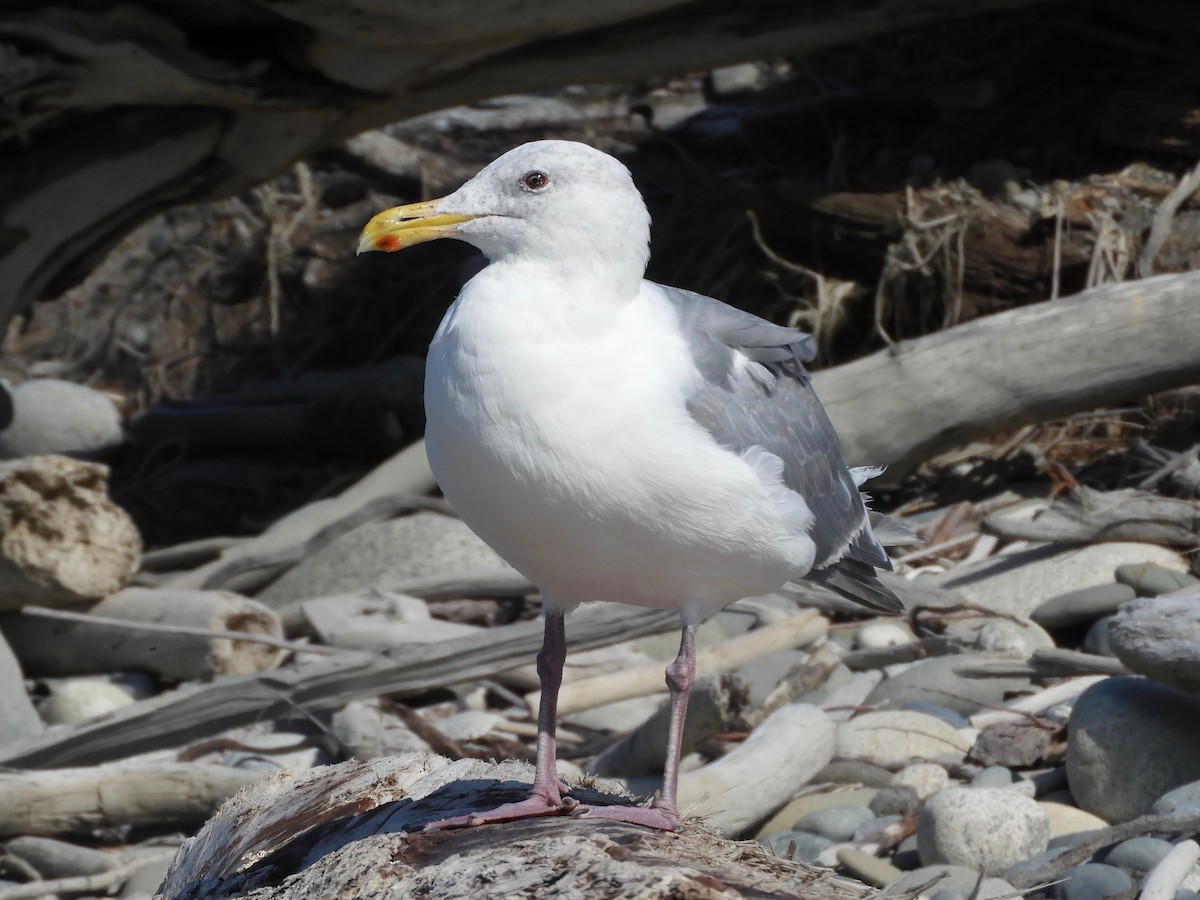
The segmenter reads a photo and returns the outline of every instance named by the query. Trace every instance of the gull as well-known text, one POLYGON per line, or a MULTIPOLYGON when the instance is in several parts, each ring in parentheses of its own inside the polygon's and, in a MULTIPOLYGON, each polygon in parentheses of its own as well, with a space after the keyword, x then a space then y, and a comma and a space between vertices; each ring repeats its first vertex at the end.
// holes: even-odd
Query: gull
POLYGON ((541 591, 545 632, 537 663, 541 687, 535 778, 526 800, 430 824, 440 829, 556 814, 584 815, 675 831, 680 827, 677 793, 681 737, 695 671, 695 629, 706 616, 741 598, 767 594, 796 579, 807 577, 880 612, 899 613, 903 605, 876 577, 876 570, 892 568, 883 544, 905 542, 911 532, 867 509, 858 487, 880 469, 848 469, 837 437, 803 366, 815 356, 814 339, 708 297, 643 279, 649 256, 650 216, 629 172, 616 158, 584 144, 550 139, 525 144, 503 154, 449 196, 381 211, 362 230, 358 251, 393 251, 442 237, 462 240, 480 249, 490 263, 464 285, 432 339, 425 368, 426 443, 430 465, 444 494, 463 521, 541 591), (678 611, 682 632, 679 654, 665 670, 670 696, 670 725, 663 786, 649 807, 585 805, 570 797, 556 775, 556 706, 566 652, 564 616, 583 603, 614 601, 678 611))

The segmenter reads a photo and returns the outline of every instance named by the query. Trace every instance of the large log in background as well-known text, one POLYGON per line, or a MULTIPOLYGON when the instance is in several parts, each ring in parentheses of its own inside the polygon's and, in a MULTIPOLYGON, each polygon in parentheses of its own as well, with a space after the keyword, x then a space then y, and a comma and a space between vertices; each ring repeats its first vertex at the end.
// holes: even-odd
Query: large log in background
POLYGON ((795 54, 939 20, 1018 8, 1051 0, 992 0, 966 5, 947 0, 913 4, 904 0, 867 0, 850 4, 792 3, 736 4, 658 0, 540 5, 459 0, 452 4, 406 3, 385 9, 374 3, 304 0, 300 2, 237 3, 8 4, 0 24, 0 93, 7 116, 0 123, 0 193, 5 202, 0 234, 0 327, 32 299, 54 295, 77 281, 122 234, 152 213, 170 206, 228 194, 266 179, 310 151, 377 125, 479 98, 592 80, 629 80, 781 54, 795 54))

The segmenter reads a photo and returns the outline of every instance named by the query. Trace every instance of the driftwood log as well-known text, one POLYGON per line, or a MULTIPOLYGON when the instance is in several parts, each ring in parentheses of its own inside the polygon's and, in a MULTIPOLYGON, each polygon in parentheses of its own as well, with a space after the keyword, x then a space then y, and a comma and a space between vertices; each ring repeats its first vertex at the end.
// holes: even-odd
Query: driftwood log
MULTIPOLYGON (((416 753, 274 776, 233 798, 178 852, 160 892, 164 900, 198 900, 205 897, 291 898, 435 896, 444 900, 479 897, 482 884, 490 897, 553 895, 562 899, 599 897, 810 898, 814 900, 848 900, 867 896, 865 887, 767 855, 749 844, 725 841, 695 822, 675 834, 582 818, 556 817, 432 834, 420 833, 421 826, 434 819, 484 808, 521 796, 533 774, 529 765, 517 763, 490 764, 468 759, 449 764, 444 758, 416 753)), ((629 798, 572 785, 572 795, 592 803, 630 803, 629 798)))
POLYGON ((782 5, 765 16, 758 7, 647 0, 597 5, 572 1, 546 8, 514 3, 403 4, 383 12, 376 4, 325 0, 273 2, 253 6, 137 3, 94 7, 55 2, 23 7, 0 22, 5 74, 0 98, 11 112, 0 127, 0 193, 8 202, 0 240, 0 281, 10 287, 0 301, 0 327, 27 303, 69 287, 131 225, 168 206, 231 193, 261 181, 317 148, 389 121, 489 96, 594 80, 639 78, 818 48, 942 19, 1032 5, 1040 0, 991 0, 966 6, 946 0, 914 5, 883 0, 843 11, 810 5, 782 5))
MULTIPOLYGON (((540 620, 492 628, 485 643, 473 635, 422 646, 406 646, 382 655, 350 652, 331 657, 310 658, 263 673, 222 678, 207 684, 191 684, 115 711, 104 717, 40 736, 5 744, 0 750, 0 764, 17 767, 46 768, 100 763, 151 750, 171 748, 216 735, 228 728, 295 715, 300 710, 315 713, 337 709, 348 701, 385 693, 408 694, 489 677, 532 660, 543 642, 540 620)), ((599 608, 582 610, 568 621, 568 645, 575 650, 605 645, 677 628, 677 616, 668 612, 607 604, 599 608)))
POLYGON ((1103 285, 1068 298, 1021 307, 903 343, 860 360, 814 374, 814 385, 841 437, 850 464, 889 464, 882 481, 892 481, 934 453, 1027 423, 1055 418, 1200 381, 1200 353, 1196 353, 1196 335, 1200 334, 1200 272, 1103 285))

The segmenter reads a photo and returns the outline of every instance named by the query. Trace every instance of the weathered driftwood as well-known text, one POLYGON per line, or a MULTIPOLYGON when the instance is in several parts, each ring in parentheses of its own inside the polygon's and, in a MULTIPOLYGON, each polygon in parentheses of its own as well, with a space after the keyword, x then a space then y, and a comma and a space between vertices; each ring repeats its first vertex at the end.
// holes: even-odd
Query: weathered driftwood
POLYGON ((1109 640, 1113 653, 1130 671, 1193 693, 1200 691, 1200 591, 1195 588, 1153 598, 1138 598, 1123 605, 1108 625, 1109 640))
MULTIPOLYGON (((799 615, 699 651, 696 656, 697 673, 704 674, 731 671, 767 653, 808 646, 823 638, 828 633, 828 621, 813 610, 807 610, 799 615)), ((618 701, 666 691, 663 666, 651 665, 572 681, 562 685, 558 700, 558 711, 561 716, 618 701)), ((524 697, 532 715, 536 719, 540 701, 540 692, 534 691, 524 697)))
POLYGON ((994 658, 986 659, 973 656, 954 669, 957 674, 964 677, 980 678, 1017 676, 1062 677, 1085 675, 1113 675, 1130 674, 1128 669, 1117 659, 1068 649, 1043 647, 1035 650, 1031 656, 1025 659, 1011 658, 994 658))
POLYGON ((129 588, 103 600, 84 615, 68 621, 29 615, 0 616, 0 628, 29 674, 52 676, 102 674, 139 668, 173 680, 209 679, 218 675, 242 675, 276 667, 285 653, 280 647, 214 636, 211 631, 227 635, 240 632, 280 639, 283 634, 279 619, 270 609, 250 599, 226 592, 161 590, 129 588), (146 623, 174 626, 180 630, 163 632, 110 624, 103 619, 126 620, 135 626, 146 623))
MULTIPOLYGON (((484 642, 474 635, 386 654, 345 653, 339 656, 298 661, 265 673, 227 677, 208 684, 187 684, 174 691, 124 707, 103 718, 49 734, 9 743, 0 748, 0 765, 45 768, 103 762, 151 750, 175 747, 214 735, 235 726, 295 715, 297 711, 317 712, 335 709, 350 700, 387 693, 415 694, 431 688, 467 682, 494 675, 532 659, 542 644, 542 624, 536 621, 492 628, 484 642)), ((602 646, 677 627, 677 616, 667 612, 609 604, 581 611, 568 620, 568 645, 575 649, 602 646)))
POLYGON ((5 842, 5 854, 16 856, 32 867, 44 879, 88 875, 110 870, 122 863, 118 854, 48 837, 33 835, 21 835, 5 842))
POLYGON ((1038 0, 988 0, 969 7, 945 0, 920 5, 882 3, 845 13, 798 5, 764 18, 757 9, 642 0, 601 5, 573 2, 547 9, 473 2, 423 7, 411 4, 384 14, 373 4, 310 0, 301 4, 272 2, 260 10, 181 11, 159 4, 135 3, 120 17, 105 9, 53 3, 34 6, 5 22, 1 33, 12 50, 5 67, 15 74, 2 93, 6 106, 19 111, 0 130, 8 149, 0 161, 0 196, 7 198, 6 239, 0 251, 0 281, 9 287, 0 303, 0 327, 28 302, 66 288, 130 226, 168 205, 228 194, 265 179, 307 152, 375 126, 470 100, 569 83, 665 74, 780 54, 797 53, 950 17, 1023 7, 1038 0), (250 56, 230 41, 193 39, 217 33, 254 33, 250 56))
POLYGON ((0 463, 0 610, 14 610, 28 603, 59 607, 93 601, 120 590, 135 571, 141 551, 141 537, 129 516, 107 498, 108 467, 59 456, 38 456, 0 463))
POLYGON ((55 835, 86 834, 97 828, 126 826, 193 827, 207 818, 221 801, 248 785, 268 776, 263 770, 245 770, 213 765, 140 762, 83 768, 11 773, 0 772, 0 835, 55 835))
POLYGON ((874 484, 895 481, 914 465, 942 450, 1025 423, 1050 419, 1200 381, 1200 359, 1194 338, 1200 331, 1200 271, 1100 286, 1071 297, 1022 307, 899 344, 894 348, 814 375, 814 384, 839 433, 850 464, 888 464, 891 468, 874 484))
POLYGON ((981 525, 988 531, 1009 540, 1028 540, 1070 544, 1110 541, 1135 541, 1191 549, 1200 545, 1200 501, 1165 497, 1136 489, 1101 491, 1078 485, 1067 494, 1056 498, 1049 507, 1036 513, 1032 518, 1007 511, 998 511, 985 517, 981 525))
MULTIPOLYGON (((426 754, 408 754, 402 757, 350 763, 299 773, 283 773, 233 798, 180 850, 160 891, 164 900, 196 900, 213 896, 255 898, 323 898, 339 896, 436 896, 440 898, 477 898, 483 883, 491 897, 535 894, 549 885, 560 898, 675 896, 718 898, 750 897, 849 900, 866 896, 864 887, 718 838, 706 828, 689 822, 678 835, 585 818, 553 817, 424 835, 418 829, 433 819, 493 806, 525 791, 533 772, 528 765, 462 760, 454 763, 426 754)), ((572 794, 588 802, 628 803, 630 799, 572 786, 572 794)))

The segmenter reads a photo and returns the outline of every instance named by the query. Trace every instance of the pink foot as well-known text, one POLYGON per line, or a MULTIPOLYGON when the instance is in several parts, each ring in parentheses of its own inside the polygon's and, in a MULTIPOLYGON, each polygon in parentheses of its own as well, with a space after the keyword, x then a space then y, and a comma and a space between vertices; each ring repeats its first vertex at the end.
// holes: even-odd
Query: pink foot
POLYGON ((532 794, 525 799, 518 802, 504 804, 491 810, 433 821, 425 824, 422 830, 428 832, 449 830, 538 817, 569 814, 579 806, 578 802, 572 798, 561 798, 555 802, 539 794, 532 794))
POLYGON ((657 806, 645 807, 630 807, 615 805, 600 806, 587 804, 579 804, 572 811, 571 815, 584 818, 598 818, 643 826, 671 832, 680 830, 680 821, 677 813, 657 806))

